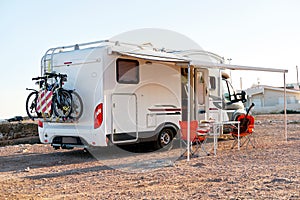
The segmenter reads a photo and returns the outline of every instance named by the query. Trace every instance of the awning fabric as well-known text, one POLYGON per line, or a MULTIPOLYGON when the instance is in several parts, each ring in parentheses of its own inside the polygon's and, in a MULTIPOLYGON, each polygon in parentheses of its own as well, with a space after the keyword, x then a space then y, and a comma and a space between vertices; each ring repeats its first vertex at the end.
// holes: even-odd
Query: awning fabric
POLYGON ((146 49, 137 47, 135 48, 125 48, 121 46, 114 46, 109 50, 113 53, 117 53, 118 54, 132 57, 142 59, 153 61, 169 62, 180 63, 189 63, 190 61, 182 56, 169 53, 161 51, 155 51, 152 49, 146 49))
POLYGON ((286 73, 289 71, 285 69, 270 68, 264 67, 245 66, 241 65, 236 65, 222 64, 212 63, 197 61, 197 60, 195 61, 191 61, 191 65, 195 66, 197 69, 197 67, 206 68, 215 68, 222 69, 239 70, 244 70, 257 71, 274 72, 286 73))
POLYGON ((130 56, 133 57, 143 59, 155 61, 169 62, 180 63, 189 63, 189 61, 187 60, 182 59, 178 58, 166 57, 161 56, 163 55, 146 55, 134 53, 118 52, 119 53, 122 55, 130 56))
POLYGON ((128 48, 128 46, 124 48, 124 46, 112 46, 110 50, 112 53, 116 53, 118 54, 132 57, 142 59, 153 61, 167 62, 191 64, 190 65, 196 68, 216 68, 220 69, 241 70, 262 71, 269 72, 273 72, 286 73, 289 71, 285 69, 270 68, 268 67, 256 67, 252 66, 234 65, 217 63, 209 62, 204 62, 200 60, 191 60, 189 57, 183 56, 178 53, 174 54, 161 51, 156 51, 151 48, 147 49, 138 47, 132 48, 128 48))

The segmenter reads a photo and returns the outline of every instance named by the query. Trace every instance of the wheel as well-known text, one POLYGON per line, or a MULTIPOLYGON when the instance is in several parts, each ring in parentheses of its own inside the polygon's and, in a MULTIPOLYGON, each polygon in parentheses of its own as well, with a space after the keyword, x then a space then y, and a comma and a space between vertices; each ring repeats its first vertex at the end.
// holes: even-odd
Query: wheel
POLYGON ((160 132, 158 136, 157 145, 159 148, 163 148, 167 146, 172 142, 173 138, 175 135, 174 130, 171 128, 163 128, 160 132))
POLYGON ((70 115, 70 117, 76 120, 78 120, 81 116, 83 112, 83 103, 78 93, 77 93, 73 91, 71 94, 72 96, 72 111, 70 115))
POLYGON ((26 110, 28 117, 32 119, 36 118, 41 117, 41 113, 39 112, 37 112, 37 106, 38 92, 34 91, 35 92, 31 92, 28 96, 26 102, 26 110))
POLYGON ((57 94, 54 94, 53 100, 52 104, 53 103, 52 107, 53 107, 54 114, 58 117, 62 118, 66 118, 70 116, 72 109, 72 97, 69 91, 63 90, 59 90, 58 92, 58 96, 57 94))

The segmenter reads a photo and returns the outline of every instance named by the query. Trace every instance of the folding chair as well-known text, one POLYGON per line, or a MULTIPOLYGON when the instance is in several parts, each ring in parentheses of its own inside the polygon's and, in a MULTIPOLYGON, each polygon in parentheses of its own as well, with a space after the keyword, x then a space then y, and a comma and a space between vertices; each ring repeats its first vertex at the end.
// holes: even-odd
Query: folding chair
MULTIPOLYGON (((199 129, 198 126, 198 121, 194 120, 190 122, 190 146, 192 147, 192 145, 196 145, 196 147, 194 150, 191 148, 190 152, 192 156, 193 155, 195 155, 195 153, 199 150, 200 146, 201 148, 206 154, 207 155, 209 155, 204 146, 205 142, 206 144, 207 135, 209 131, 209 129, 205 129, 203 128, 199 129)), ((187 135, 188 125, 187 121, 179 121, 180 129, 181 140, 187 145, 188 137, 187 135)), ((187 152, 187 150, 185 150, 185 152, 181 155, 184 156, 187 152)))
MULTIPOLYGON (((239 134, 240 140, 240 147, 241 147, 246 144, 247 145, 246 148, 247 148, 249 143, 251 144, 253 148, 255 148, 253 134, 252 136, 254 129, 254 117, 250 115, 240 115, 237 120, 240 121, 240 136, 239 134), (253 142, 252 140, 253 137, 253 142)), ((231 133, 234 139, 234 142, 231 148, 232 150, 238 143, 238 131, 236 127, 234 127, 232 132, 231 133)))

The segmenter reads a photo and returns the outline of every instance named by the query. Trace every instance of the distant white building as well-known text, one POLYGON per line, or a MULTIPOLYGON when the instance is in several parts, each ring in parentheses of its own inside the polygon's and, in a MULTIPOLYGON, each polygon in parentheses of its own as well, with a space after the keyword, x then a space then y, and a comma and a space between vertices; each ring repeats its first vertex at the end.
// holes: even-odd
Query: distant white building
MULTIPOLYGON (((284 88, 273 87, 271 86, 260 85, 252 87, 246 90, 246 92, 248 96, 248 102, 251 103, 253 102, 255 105, 253 112, 258 113, 276 113, 282 111, 284 108, 284 88)), ((287 110, 300 111, 300 90, 286 88, 286 92, 287 110)))

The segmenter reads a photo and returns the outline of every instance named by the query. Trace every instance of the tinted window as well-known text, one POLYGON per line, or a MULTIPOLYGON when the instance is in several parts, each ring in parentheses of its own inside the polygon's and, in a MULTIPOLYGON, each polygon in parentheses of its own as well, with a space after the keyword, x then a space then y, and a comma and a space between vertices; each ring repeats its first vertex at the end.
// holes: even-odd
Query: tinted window
POLYGON ((216 88, 216 78, 214 76, 210 76, 209 79, 210 89, 215 90, 216 88))
POLYGON ((137 84, 139 81, 139 62, 136 60, 121 59, 117 59, 117 62, 116 67, 117 67, 116 71, 117 81, 118 83, 129 84, 137 84))

